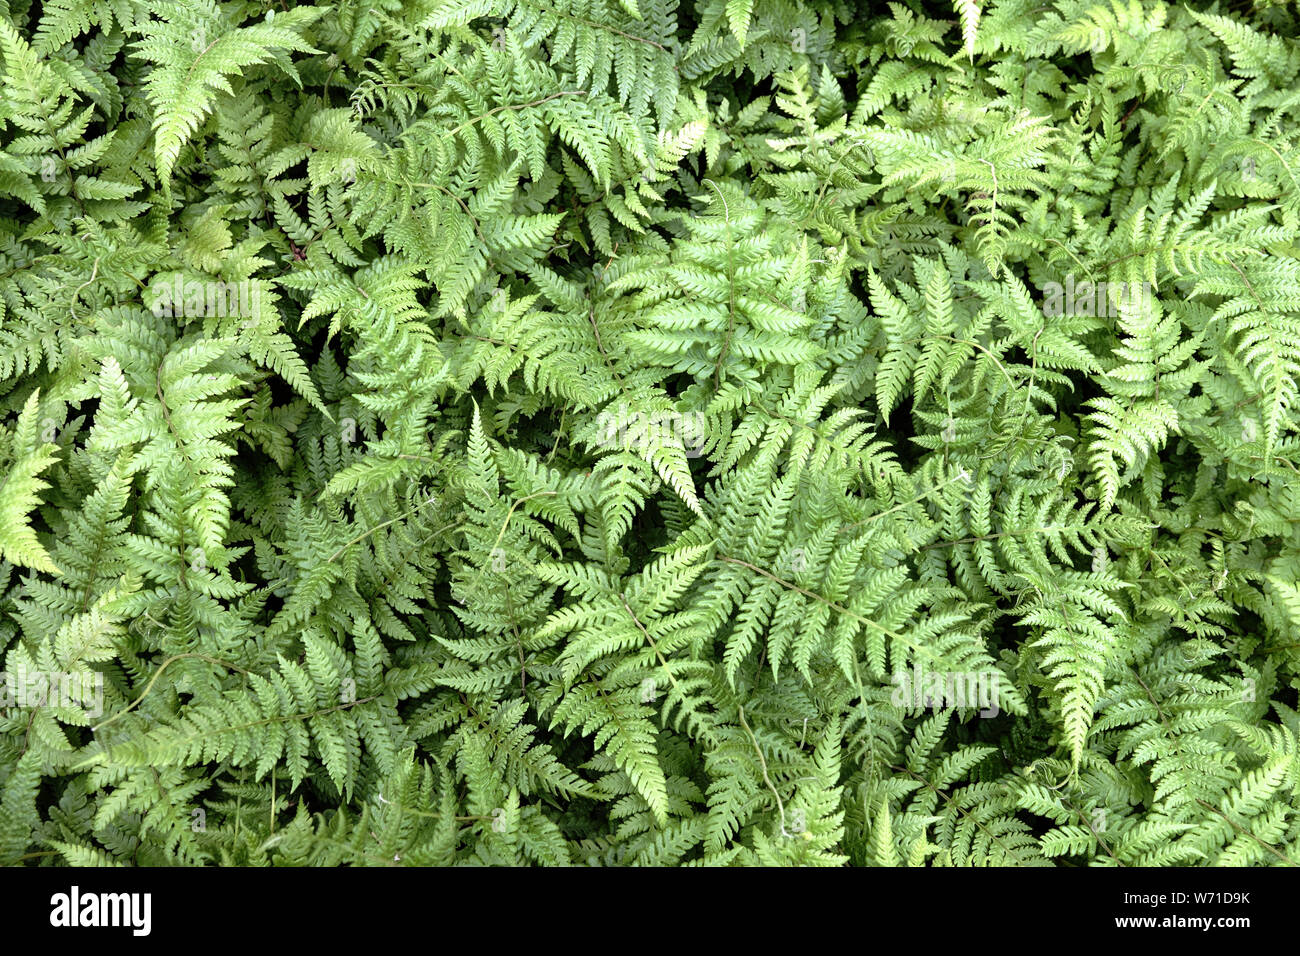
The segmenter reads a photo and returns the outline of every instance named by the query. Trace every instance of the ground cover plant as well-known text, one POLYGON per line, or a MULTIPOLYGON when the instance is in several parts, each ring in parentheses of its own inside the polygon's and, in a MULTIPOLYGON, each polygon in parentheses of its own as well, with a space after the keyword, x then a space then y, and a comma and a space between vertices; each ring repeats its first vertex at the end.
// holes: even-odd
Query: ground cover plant
POLYGON ((0 863, 34 865, 369 865, 1292 866, 1300 862, 1300 406, 1300 12, 1292 2, 627 0, 0 0, 0 863))

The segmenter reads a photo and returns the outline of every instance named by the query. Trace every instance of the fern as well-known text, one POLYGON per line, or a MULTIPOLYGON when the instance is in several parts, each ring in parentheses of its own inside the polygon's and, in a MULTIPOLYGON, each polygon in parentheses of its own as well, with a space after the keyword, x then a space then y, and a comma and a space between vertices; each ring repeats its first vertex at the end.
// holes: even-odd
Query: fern
POLYGON ((1189 8, 1152 0, 975 0, 859 6, 780 0, 443 0, 277 4, 53 0, 0 5, 0 824, 0 862, 91 866, 1284 866, 1300 864, 1300 644, 1299 185, 1294 4, 1189 8))

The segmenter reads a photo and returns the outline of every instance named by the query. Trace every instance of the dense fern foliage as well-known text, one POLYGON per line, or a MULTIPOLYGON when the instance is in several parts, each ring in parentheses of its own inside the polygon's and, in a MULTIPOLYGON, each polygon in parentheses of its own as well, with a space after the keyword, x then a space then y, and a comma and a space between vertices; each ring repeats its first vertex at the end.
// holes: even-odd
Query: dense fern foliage
POLYGON ((0 862, 34 865, 540 865, 1167 866, 1300 864, 1300 9, 1285 0, 1177 4, 1153 0, 334 0, 0 0, 0 781, 0 862))

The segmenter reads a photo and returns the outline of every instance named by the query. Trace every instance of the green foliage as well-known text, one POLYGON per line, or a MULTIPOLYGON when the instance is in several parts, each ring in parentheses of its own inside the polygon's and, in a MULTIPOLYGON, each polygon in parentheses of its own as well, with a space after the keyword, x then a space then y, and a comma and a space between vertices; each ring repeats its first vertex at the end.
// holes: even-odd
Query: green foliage
POLYGON ((11 0, 0 5, 0 518, 0 862, 42 865, 367 865, 1252 866, 1300 864, 1300 93, 1300 23, 1293 5, 1009 0, 869 3, 779 0, 392 0, 262 5, 237 0, 11 0))

